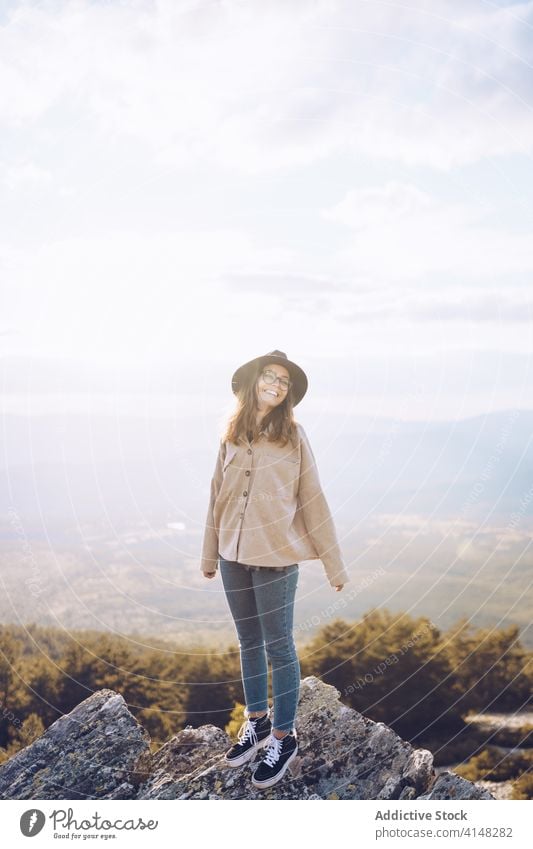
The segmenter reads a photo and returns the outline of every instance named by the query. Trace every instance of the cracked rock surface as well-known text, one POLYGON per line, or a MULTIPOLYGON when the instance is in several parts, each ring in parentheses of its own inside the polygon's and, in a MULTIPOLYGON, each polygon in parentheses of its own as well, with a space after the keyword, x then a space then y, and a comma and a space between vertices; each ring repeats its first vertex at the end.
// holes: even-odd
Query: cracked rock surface
MULTIPOLYGON (((110 797, 122 784, 134 787, 146 774, 143 770, 149 770, 150 759, 149 736, 129 711, 122 697, 108 688, 94 693, 74 708, 71 712, 60 717, 34 742, 18 752, 0 767, 0 799, 94 799, 110 797)), ((136 798, 136 790, 133 795, 125 795, 118 798, 136 798)))

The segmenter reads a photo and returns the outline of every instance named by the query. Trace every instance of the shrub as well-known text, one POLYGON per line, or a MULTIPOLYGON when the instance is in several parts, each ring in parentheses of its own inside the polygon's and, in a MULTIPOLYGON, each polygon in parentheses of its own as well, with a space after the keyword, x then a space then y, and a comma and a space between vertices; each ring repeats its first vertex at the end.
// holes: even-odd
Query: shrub
POLYGON ((508 753, 503 753, 495 747, 488 747, 479 754, 473 757, 467 764, 458 767, 453 771, 471 781, 487 780, 496 782, 519 778, 524 773, 533 768, 533 751, 527 751, 508 753))
POLYGON ((518 780, 513 783, 511 798, 515 800, 533 800, 533 773, 525 773, 518 780))

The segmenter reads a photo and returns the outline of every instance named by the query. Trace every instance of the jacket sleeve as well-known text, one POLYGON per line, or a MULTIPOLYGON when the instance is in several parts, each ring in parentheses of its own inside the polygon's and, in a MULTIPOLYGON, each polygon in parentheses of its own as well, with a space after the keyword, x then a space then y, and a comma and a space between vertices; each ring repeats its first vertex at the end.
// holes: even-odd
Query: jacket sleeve
POLYGON ((219 447, 214 473, 211 481, 209 502, 205 524, 202 548, 200 568, 202 572, 213 572, 217 570, 219 557, 218 552, 218 532, 215 526, 214 519, 214 506, 223 478, 223 465, 225 454, 225 443, 221 443, 219 447))
POLYGON ((301 437, 301 456, 300 477, 298 489, 298 504, 301 510, 308 533, 324 566, 330 585, 334 586, 347 583, 350 579, 347 573, 338 541, 334 522, 325 496, 322 488, 315 459, 308 439, 303 427, 299 425, 301 437))

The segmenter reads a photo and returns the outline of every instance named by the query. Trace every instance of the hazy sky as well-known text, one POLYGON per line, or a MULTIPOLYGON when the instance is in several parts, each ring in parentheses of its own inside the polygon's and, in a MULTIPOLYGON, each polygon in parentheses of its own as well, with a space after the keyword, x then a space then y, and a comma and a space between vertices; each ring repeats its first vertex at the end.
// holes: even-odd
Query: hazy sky
MULTIPOLYGON (((54 361, 46 375, 81 361, 102 371, 144 369, 147 392, 162 366, 179 376, 171 390, 202 391, 201 406, 228 393, 228 373, 242 362, 277 347, 309 368, 316 399, 368 414, 450 418, 513 406, 531 407, 533 224, 533 2, 330 0, 181 0, 54 1, 0 3, 0 292, 0 352, 10 380, 3 409, 15 409, 28 384, 11 356, 54 361)), ((53 391, 47 380, 31 391, 53 391)))

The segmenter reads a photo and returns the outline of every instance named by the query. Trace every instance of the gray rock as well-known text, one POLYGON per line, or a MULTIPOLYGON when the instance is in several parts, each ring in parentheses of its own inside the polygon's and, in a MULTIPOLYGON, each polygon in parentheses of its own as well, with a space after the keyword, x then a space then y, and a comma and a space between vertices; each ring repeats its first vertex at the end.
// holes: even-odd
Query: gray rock
POLYGON ((196 729, 188 726, 165 743, 152 757, 152 769, 150 777, 139 790, 138 798, 150 799, 207 798, 208 791, 203 787, 196 793, 195 775, 199 775, 213 764, 217 764, 231 744, 228 735, 216 726, 208 725, 196 729))
POLYGON ((77 706, 69 713, 59 718, 34 742, 17 753, 0 767, 0 799, 56 799, 69 800, 109 798, 136 798, 136 788, 151 770, 150 761, 149 736, 129 711, 122 696, 107 688, 96 692, 77 706))
POLYGON ((129 712, 121 696, 107 689, 97 692, 55 723, 38 739, 0 767, 0 798, 80 799, 301 799, 493 799, 488 791, 450 772, 435 773, 432 754, 428 750, 414 748, 383 723, 373 721, 341 703, 336 689, 311 676, 302 680, 296 726, 299 744, 299 754, 281 781, 269 790, 259 791, 249 782, 253 764, 234 769, 224 763, 223 755, 232 743, 225 732, 211 725, 194 728, 188 726, 169 740, 154 754, 150 756, 148 736, 129 712))
POLYGON ((441 799, 473 800, 491 799, 495 798, 488 790, 461 777, 452 772, 444 771, 439 774, 431 788, 430 791, 420 796, 419 799, 428 799, 426 800, 441 799))
POLYGON ((488 790, 496 800, 512 799, 514 781, 512 780, 498 782, 483 780, 477 781, 475 786, 488 790))

